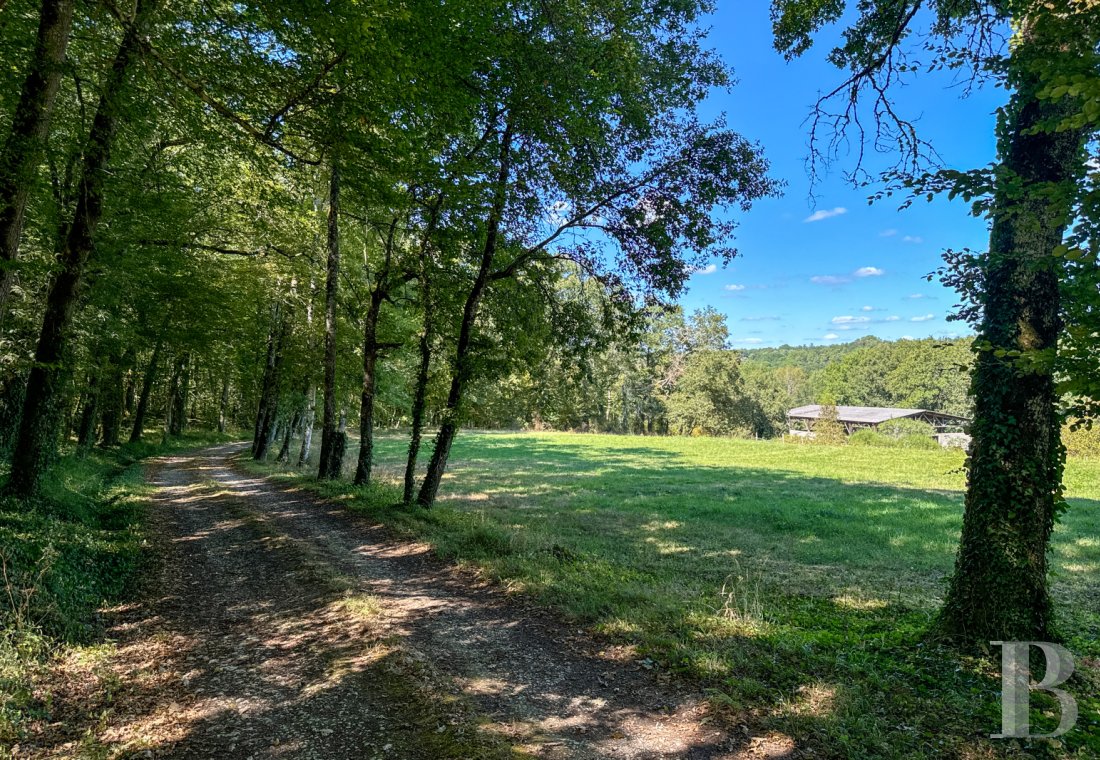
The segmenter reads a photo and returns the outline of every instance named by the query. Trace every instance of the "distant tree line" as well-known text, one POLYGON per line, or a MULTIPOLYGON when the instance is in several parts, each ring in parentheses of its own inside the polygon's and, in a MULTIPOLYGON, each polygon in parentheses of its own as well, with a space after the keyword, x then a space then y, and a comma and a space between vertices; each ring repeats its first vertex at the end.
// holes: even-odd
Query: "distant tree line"
POLYGON ((680 307, 649 310, 629 333, 606 337, 606 348, 580 359, 556 347, 549 351, 545 360, 510 373, 506 380, 474 389, 470 421, 478 426, 647 434, 724 435, 773 439, 787 432, 786 413, 793 407, 832 399, 835 404, 921 408, 967 416, 971 407, 968 392, 972 352, 970 339, 936 339, 885 341, 870 336, 845 344, 737 350, 730 348, 726 318, 710 306, 687 315, 680 307))

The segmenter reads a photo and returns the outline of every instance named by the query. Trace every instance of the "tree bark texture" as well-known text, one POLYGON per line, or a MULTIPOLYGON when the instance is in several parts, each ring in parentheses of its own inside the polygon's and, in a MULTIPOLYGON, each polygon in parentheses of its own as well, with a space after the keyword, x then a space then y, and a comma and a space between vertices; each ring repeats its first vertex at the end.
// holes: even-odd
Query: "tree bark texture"
POLYGON ((418 505, 429 508, 433 505, 444 473, 451 446, 459 428, 464 392, 473 372, 473 358, 471 354, 471 344, 480 301, 489 282, 498 241, 500 224, 504 213, 511 167, 511 153, 512 131, 507 125, 501 138, 499 167, 493 202, 486 225, 486 238, 477 275, 465 302, 458 340, 452 380, 440 429, 436 437, 433 452, 417 500, 418 505))
POLYGON ((42 155, 61 78, 62 70, 74 14, 74 0, 43 0, 40 7, 38 33, 30 64, 13 117, 11 131, 0 155, 0 326, 4 321, 15 276, 14 264, 18 256, 26 208, 34 182, 35 169, 42 155))
POLYGON ((73 218, 62 231, 57 260, 59 268, 47 292, 43 321, 28 382, 17 445, 13 454, 8 490, 16 496, 32 497, 38 490, 42 476, 55 455, 66 373, 65 358, 73 312, 78 301, 86 265, 94 247, 94 237, 103 213, 104 187, 114 140, 121 120, 126 84, 141 55, 141 36, 151 14, 152 4, 147 0, 139 0, 136 19, 124 34, 105 81, 84 151, 73 218))
POLYGON ((995 190, 990 245, 982 273, 985 285, 982 320, 977 337, 978 350, 972 380, 975 404, 962 535, 953 576, 937 626, 952 639, 985 648, 990 640, 1050 640, 1052 607, 1047 584, 1047 552, 1061 493, 1063 455, 1051 362, 1023 363, 1008 352, 1020 351, 1027 357, 1054 356, 1061 327, 1059 292, 1059 259, 1053 251, 1062 241, 1071 209, 1049 190, 1076 182, 1083 165, 1083 134, 1070 130, 1058 132, 1033 128, 1065 115, 1065 104, 1035 97, 1042 84, 1035 78, 1021 83, 1009 107, 1009 122, 1002 138, 1003 169, 1016 179, 995 190))
POLYGON ((338 456, 335 449, 340 439, 337 434, 336 387, 336 320, 340 255, 339 227, 340 195, 340 176, 337 160, 334 156, 330 180, 327 231, 327 262, 325 306, 324 362, 322 434, 318 479, 338 479, 342 471, 343 448, 347 445, 345 436, 338 456))

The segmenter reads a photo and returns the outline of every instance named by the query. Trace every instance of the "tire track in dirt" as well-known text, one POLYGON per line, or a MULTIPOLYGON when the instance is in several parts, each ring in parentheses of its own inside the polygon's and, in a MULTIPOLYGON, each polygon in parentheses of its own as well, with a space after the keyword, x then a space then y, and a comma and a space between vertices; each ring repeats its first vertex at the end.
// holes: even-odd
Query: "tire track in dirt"
POLYGON ((538 756, 557 758, 678 758, 791 757, 795 751, 793 743, 783 737, 732 737, 709 723, 703 698, 598 646, 589 637, 540 612, 521 608, 497 589, 479 584, 431 556, 426 546, 392 539, 384 528, 305 491, 273 483, 235 468, 226 447, 207 453, 212 478, 247 503, 259 517, 342 574, 358 581, 358 588, 381 600, 387 630, 415 652, 449 690, 467 699, 492 722, 490 728, 538 756))
POLYGON ((641 669, 625 648, 602 648, 591 638, 541 610, 532 609, 432 556, 426 546, 393 539, 381 526, 307 492, 253 476, 234 466, 239 444, 159 460, 151 466, 150 532, 160 564, 142 602, 108 612, 112 644, 98 659, 82 655, 57 667, 48 691, 55 696, 50 718, 15 755, 20 758, 216 758, 322 760, 538 757, 553 760, 601 758, 631 760, 793 757, 801 754, 787 737, 728 735, 708 721, 703 699, 664 674, 641 669))

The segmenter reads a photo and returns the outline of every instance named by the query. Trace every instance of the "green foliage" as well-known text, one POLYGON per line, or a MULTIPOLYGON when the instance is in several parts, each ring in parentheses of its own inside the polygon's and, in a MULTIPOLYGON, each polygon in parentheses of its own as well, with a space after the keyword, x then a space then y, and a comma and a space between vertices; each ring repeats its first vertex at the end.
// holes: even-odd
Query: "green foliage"
POLYGON ((824 394, 821 399, 821 410, 819 418, 813 423, 812 434, 812 441, 817 444, 826 445, 844 445, 847 441, 847 436, 843 425, 839 422, 837 405, 834 397, 828 394, 824 394))
POLYGON ((840 405, 855 405, 929 409, 962 416, 970 416, 969 374, 973 359, 969 340, 945 341, 926 339, 873 343, 849 352, 823 369, 819 382, 823 390, 832 394, 840 405))
POLYGON ((899 433, 893 432, 885 433, 870 429, 863 429, 854 432, 848 439, 848 444, 856 446, 866 446, 882 448, 895 448, 933 450, 940 448, 936 440, 929 435, 921 433, 899 433))
POLYGON ((896 438, 902 438, 906 436, 923 437, 931 439, 935 432, 935 428, 931 425, 920 420, 902 418, 885 422, 878 426, 877 430, 884 435, 896 438))
POLYGON ((34 677, 47 657, 60 645, 89 641, 98 634, 96 609, 125 598, 131 592, 145 563, 143 534, 144 508, 149 490, 140 461, 151 455, 228 440, 225 436, 202 432, 173 440, 167 448, 146 443, 130 444, 111 451, 94 450, 84 455, 67 454, 52 468, 44 490, 31 504, 8 497, 0 499, 0 721, 0 742, 18 742, 24 722, 37 716, 34 677))
POLYGON ((1094 422, 1090 425, 1081 420, 1076 420, 1062 427, 1062 440, 1068 455, 1078 457, 1087 457, 1096 458, 1100 457, 1100 423, 1094 422))
POLYGON ((859 446, 867 446, 884 448, 896 446, 896 438, 884 435, 876 430, 867 428, 858 430, 852 433, 848 438, 849 444, 859 446))
POLYGON ((747 428, 750 421, 744 405, 743 381, 739 369, 737 355, 729 351, 704 350, 691 354, 686 361, 675 391, 670 396, 667 403, 671 432, 682 434, 729 435, 740 429, 747 428))

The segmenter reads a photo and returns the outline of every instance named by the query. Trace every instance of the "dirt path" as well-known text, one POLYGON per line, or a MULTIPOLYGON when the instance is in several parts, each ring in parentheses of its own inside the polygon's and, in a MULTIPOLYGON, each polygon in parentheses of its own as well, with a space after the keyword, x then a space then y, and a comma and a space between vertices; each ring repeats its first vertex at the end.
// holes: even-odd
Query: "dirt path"
MULTIPOLYGON (((79 672, 91 670, 119 691, 106 699, 108 718, 93 724, 74 715, 27 756, 75 756, 102 747, 108 756, 255 758, 491 758, 521 754, 549 758, 725 758, 793 756, 794 748, 786 740, 730 736, 709 725, 701 701, 617 650, 603 651, 589 638, 540 612, 523 609, 494 588, 481 587, 429 555, 425 546, 393 541, 382 528, 309 494, 242 473, 231 464, 238 447, 227 446, 164 460, 153 468, 155 525, 164 554, 160 585, 148 604, 119 612, 112 633, 119 645, 103 663, 73 663, 72 689, 82 689, 79 672)), ((96 696, 69 694, 74 703, 96 696)))

